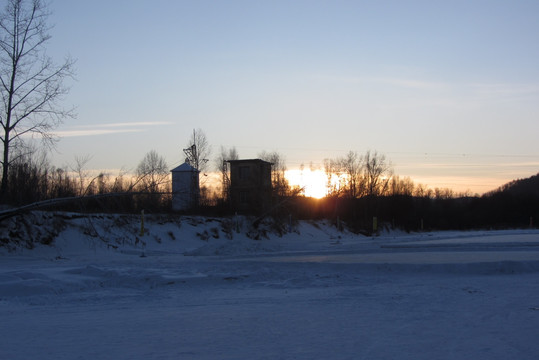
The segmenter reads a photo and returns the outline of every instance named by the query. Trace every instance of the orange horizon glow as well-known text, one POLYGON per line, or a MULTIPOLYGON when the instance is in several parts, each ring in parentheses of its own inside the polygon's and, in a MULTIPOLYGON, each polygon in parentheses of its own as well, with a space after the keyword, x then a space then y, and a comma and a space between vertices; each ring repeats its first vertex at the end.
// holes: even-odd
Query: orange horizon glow
MULTIPOLYGON (((515 179, 505 179, 493 177, 450 176, 431 176, 415 177, 398 175, 402 179, 406 177, 411 179, 415 186, 422 185, 429 189, 450 189, 456 194, 466 193, 472 195, 480 195, 495 190, 504 184, 515 179)), ((288 181, 291 187, 298 187, 304 189, 299 193, 306 197, 310 197, 320 199, 327 196, 329 192, 328 185, 328 179, 326 173, 320 169, 313 170, 307 169, 293 169, 285 171, 285 177, 288 181)), ((331 187, 338 188, 347 179, 338 178, 335 174, 331 180, 331 187)))
MULTIPOLYGON (((421 185, 429 189, 435 190, 436 188, 453 190, 454 194, 459 194, 466 193, 470 195, 481 195, 494 190, 511 181, 527 177, 525 176, 513 176, 515 178, 490 176, 468 176, 464 175, 442 176, 430 176, 428 175, 416 176, 396 174, 400 179, 409 178, 412 180, 415 186, 421 185)), ((285 177, 288 181, 291 187, 298 187, 302 189, 299 195, 319 199, 326 197, 330 192, 328 188, 328 179, 327 175, 323 169, 291 169, 285 171, 285 177)), ((123 175, 127 177, 135 175, 122 171, 122 169, 96 169, 94 170, 88 170, 88 175, 91 179, 101 173, 113 177, 123 175)), ((221 175, 216 172, 209 172, 201 176, 201 183, 219 189, 221 185, 221 175)), ((340 178, 335 175, 331 178, 330 185, 332 189, 337 189, 346 182, 346 178, 343 174, 340 178)))

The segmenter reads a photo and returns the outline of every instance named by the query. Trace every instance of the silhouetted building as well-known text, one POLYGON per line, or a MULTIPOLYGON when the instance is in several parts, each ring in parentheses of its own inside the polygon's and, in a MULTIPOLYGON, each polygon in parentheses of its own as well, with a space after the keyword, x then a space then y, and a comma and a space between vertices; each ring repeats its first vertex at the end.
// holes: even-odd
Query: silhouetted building
POLYGON ((188 210, 198 206, 200 194, 199 183, 199 171, 186 162, 181 165, 171 170, 172 176, 172 210, 176 211, 183 210, 188 210))
POLYGON ((260 214, 269 209, 271 205, 272 188, 271 177, 271 171, 272 163, 259 159, 250 159, 246 160, 231 160, 227 162, 230 164, 230 199, 232 208, 236 211, 247 213, 260 214))

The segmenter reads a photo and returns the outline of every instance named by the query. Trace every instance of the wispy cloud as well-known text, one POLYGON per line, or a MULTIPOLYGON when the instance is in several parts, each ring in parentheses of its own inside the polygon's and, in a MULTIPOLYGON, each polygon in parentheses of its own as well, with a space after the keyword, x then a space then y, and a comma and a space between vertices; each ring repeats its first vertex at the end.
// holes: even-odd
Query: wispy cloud
MULTIPOLYGON (((167 125, 172 124, 171 122, 159 121, 155 121, 153 122, 129 122, 117 123, 101 124, 98 126, 107 128, 112 127, 118 128, 125 127, 132 127, 143 126, 141 127, 154 126, 167 125)), ((86 125, 83 127, 91 127, 96 125, 86 125)))
POLYGON ((70 130, 56 131, 53 135, 60 137, 71 137, 90 136, 103 135, 119 133, 140 132, 145 131, 142 129, 102 129, 96 128, 98 129, 82 129, 70 130))
POLYGON ((56 131, 53 135, 60 137, 71 137, 92 136, 113 134, 122 133, 127 133, 142 132, 146 131, 148 127, 154 126, 167 125, 171 122, 157 121, 155 122, 135 122, 115 123, 92 125, 82 125, 71 129, 56 131))

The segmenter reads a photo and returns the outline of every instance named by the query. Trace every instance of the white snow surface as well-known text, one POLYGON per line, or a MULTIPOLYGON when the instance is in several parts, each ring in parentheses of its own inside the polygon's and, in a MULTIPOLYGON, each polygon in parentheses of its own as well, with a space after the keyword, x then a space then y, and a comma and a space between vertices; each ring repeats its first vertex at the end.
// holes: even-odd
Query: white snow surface
MULTIPOLYGON (((66 224, 51 245, 4 247, 0 247, 0 359, 430 359, 538 359, 539 346, 539 230, 526 230, 408 233, 393 231, 370 237, 339 231, 327 222, 299 222, 279 236, 265 223, 255 233, 248 218, 220 218, 154 216, 145 218, 145 233, 140 235, 140 218, 115 215, 81 216, 74 214, 59 214, 66 224)), ((49 222, 40 220, 33 231, 45 231, 49 222)))

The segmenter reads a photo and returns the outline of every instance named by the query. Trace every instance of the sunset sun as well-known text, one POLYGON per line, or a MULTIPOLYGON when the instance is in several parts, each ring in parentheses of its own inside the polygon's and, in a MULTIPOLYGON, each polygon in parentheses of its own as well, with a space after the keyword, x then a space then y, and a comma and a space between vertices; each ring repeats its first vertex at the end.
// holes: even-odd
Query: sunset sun
POLYGON ((288 170, 285 176, 289 182, 290 186, 298 186, 304 190, 300 193, 307 197, 318 198, 322 198, 327 195, 327 178, 325 174, 322 170, 315 170, 305 169, 303 170, 288 170))

